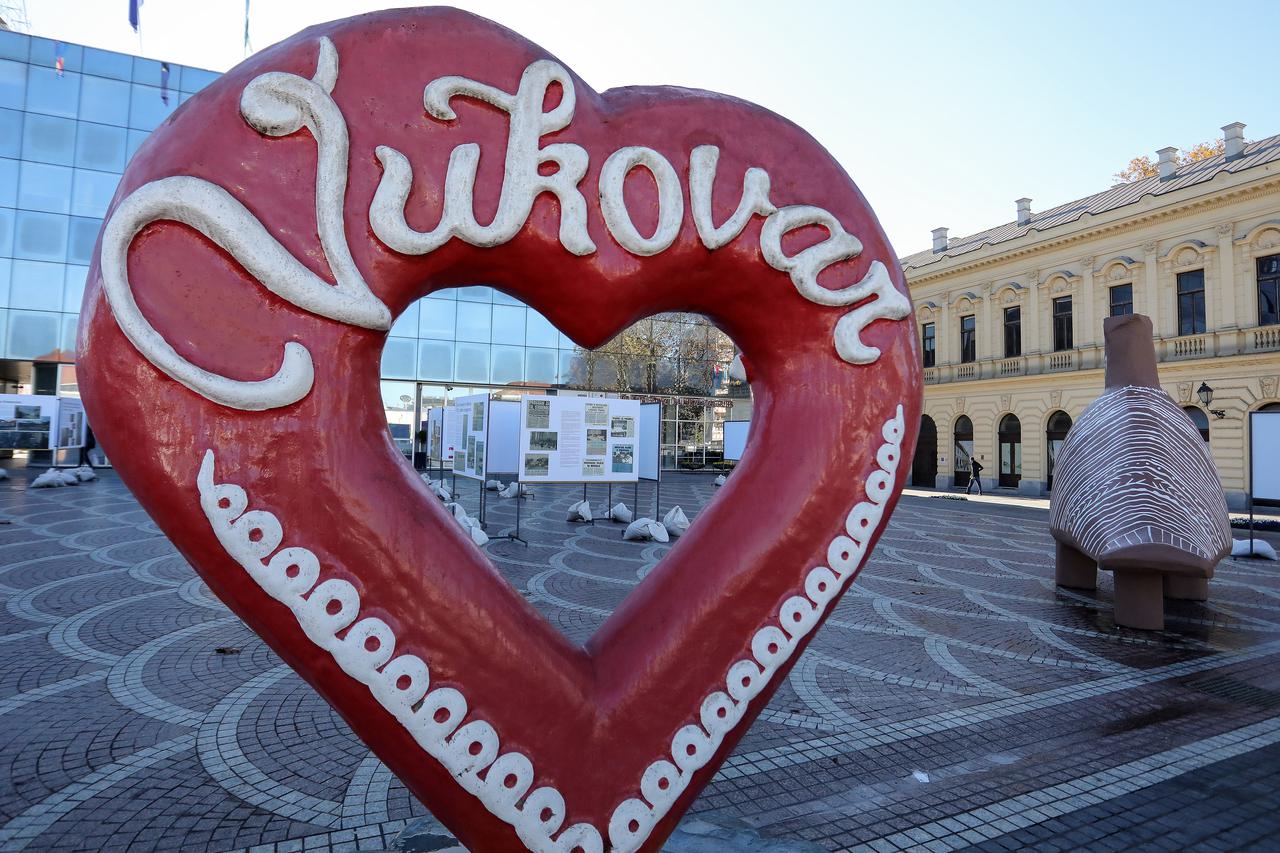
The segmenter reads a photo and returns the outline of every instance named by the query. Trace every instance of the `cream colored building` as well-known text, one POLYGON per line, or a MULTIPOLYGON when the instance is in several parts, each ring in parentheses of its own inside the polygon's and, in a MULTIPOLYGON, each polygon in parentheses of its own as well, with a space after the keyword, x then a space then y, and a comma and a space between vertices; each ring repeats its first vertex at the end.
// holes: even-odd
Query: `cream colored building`
POLYGON ((965 238, 948 240, 945 228, 934 232, 934 249, 901 259, 914 301, 925 354, 925 420, 912 474, 914 484, 953 487, 966 483, 970 452, 983 464, 983 488, 1006 487, 1024 494, 1046 494, 1051 484, 1052 456, 1067 427, 1103 389, 1102 320, 1112 313, 1144 313, 1152 318, 1163 387, 1206 433, 1232 508, 1243 508, 1248 486, 1248 412, 1280 404, 1280 316, 1280 135, 1245 144, 1242 124, 1225 126, 1226 154, 1178 168, 1171 148, 1160 151, 1160 175, 1110 189, 1042 212, 1031 213, 1029 199, 1018 200, 1015 221, 965 238), (1202 385, 1213 391, 1210 404, 1200 402, 1202 385))

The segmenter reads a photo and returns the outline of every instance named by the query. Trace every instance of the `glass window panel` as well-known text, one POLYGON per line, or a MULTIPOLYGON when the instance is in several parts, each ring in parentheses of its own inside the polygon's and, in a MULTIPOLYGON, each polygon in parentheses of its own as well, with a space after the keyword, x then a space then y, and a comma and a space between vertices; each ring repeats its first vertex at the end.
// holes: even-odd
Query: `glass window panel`
POLYGON ((19 160, 0 159, 0 206, 9 207, 16 207, 17 201, 20 167, 19 160))
POLYGON ((437 341, 427 340, 419 342, 419 355, 418 378, 426 380, 445 381, 453 381, 453 343, 446 341, 437 341))
POLYGON ((457 289, 457 298, 464 301, 483 302, 492 302, 492 291, 490 287, 476 286, 472 287, 463 287, 457 289))
POLYGON ((27 76, 26 111, 62 116, 68 118, 75 118, 79 102, 81 78, 79 73, 67 72, 60 76, 52 67, 29 66, 27 76))
POLYGON ((28 58, 28 51, 30 41, 28 37, 19 33, 5 29, 0 31, 0 57, 25 63, 28 58))
POLYGON ((31 64, 54 68, 59 57, 63 59, 64 71, 70 71, 79 72, 83 70, 83 48, 79 45, 62 42, 40 37, 31 37, 29 51, 29 60, 31 64))
POLYGON ((427 298, 441 300, 456 300, 457 296, 457 290, 453 288, 448 288, 428 294, 427 298))
POLYGON ((20 156, 22 145, 22 136, 23 114, 15 110, 0 109, 0 157, 7 157, 16 158, 20 156))
POLYGON ((419 333, 420 337, 433 339, 450 340, 454 339, 456 304, 453 300, 431 299, 425 299, 420 302, 420 310, 419 333))
POLYGON ((76 122, 72 119, 36 114, 27 114, 23 131, 22 158, 26 160, 64 165, 71 165, 74 158, 76 131, 76 122))
POLYGON ((455 377, 458 381, 473 382, 489 382, 489 346, 485 344, 479 344, 457 343, 456 348, 455 377))
POLYGON ((79 218, 71 217, 67 253, 67 260, 72 263, 79 264, 86 264, 90 262, 97 235, 103 221, 97 219, 79 218))
POLYGON ((5 60, 0 60, 0 107, 22 110, 25 106, 27 81, 27 66, 23 63, 5 60))
POLYGON ((530 346, 555 348, 558 344, 559 332, 542 314, 528 307, 526 323, 526 343, 530 346))
POLYGON ((81 304, 89 270, 88 266, 73 266, 69 265, 65 268, 62 310, 66 312, 79 312, 81 304))
POLYGON ((184 92, 194 93, 199 91, 220 77, 218 73, 201 69, 183 66, 181 80, 181 87, 184 92))
POLYGON ((69 213, 73 171, 70 167, 25 162, 21 164, 17 206, 24 209, 58 213, 69 213))
POLYGON ((388 338, 384 346, 381 362, 381 375, 388 378, 413 379, 415 375, 416 345, 413 341, 399 338, 388 338))
POLYGON ((128 135, 127 158, 126 163, 134 156, 139 148, 149 135, 149 131, 129 130, 128 135))
POLYGON ((62 319, 62 337, 60 347, 64 359, 74 358, 76 351, 76 341, 78 329, 78 314, 63 314, 62 319))
POLYGON ((563 349, 573 349, 576 345, 568 336, 561 332, 558 332, 559 337, 558 342, 558 348, 563 349))
MULTIPOLYGON (((129 116, 129 127, 149 131, 153 130, 177 108, 178 99, 171 90, 168 95, 169 104, 165 104, 161 96, 162 92, 158 85, 153 86, 134 83, 131 87, 131 96, 129 116)), ((158 84, 158 71, 156 80, 158 84)))
POLYGON ((585 372, 579 354, 573 350, 558 350, 559 370, 556 384, 565 385, 581 385, 584 381, 585 372))
POLYGON ((11 310, 9 314, 7 357, 27 360, 42 359, 52 356, 58 347, 59 339, 60 314, 44 312, 27 312, 11 310))
POLYGON ((523 382, 524 352, 522 347, 494 346, 492 350, 492 366, 491 381, 496 384, 503 384, 523 382))
POLYGON ((12 267, 12 261, 6 257, 0 260, 0 306, 7 306, 9 302, 9 297, 12 267))
POLYGON ((86 75, 95 75, 99 77, 108 77, 120 80, 128 80, 132 72, 132 57, 119 53, 88 47, 84 50, 83 65, 83 70, 86 75))
POLYGON ((549 384, 555 384, 557 380, 557 351, 553 349, 530 348, 526 351, 526 379, 530 382, 549 384))
POLYGON ((78 169, 75 172, 71 208, 71 213, 79 216, 104 217, 120 179, 120 175, 112 173, 78 169))
POLYGON ((417 336, 417 332, 419 320, 419 304, 415 302, 408 307, 395 321, 390 330, 390 335, 395 337, 412 338, 417 336))
POLYGON ((458 302, 457 306, 456 339, 460 341, 490 342, 490 318, 492 307, 487 303, 458 302))
POLYGON ((9 302, 9 307, 45 311, 59 311, 63 303, 64 268, 62 264, 20 260, 13 260, 9 302))
MULTIPOLYGON (((525 308, 505 305, 494 305, 492 309, 492 340, 496 343, 520 345, 525 344, 525 308)), ((495 371, 498 364, 495 358, 495 371)))
POLYGON ((78 127, 74 165, 78 167, 119 173, 123 171, 126 162, 127 132, 124 128, 107 125, 81 122, 78 127))
POLYGON ((495 288, 490 288, 493 302, 498 304, 515 305, 524 305, 524 303, 514 297, 507 294, 495 288))
POLYGON ((62 262, 66 259, 68 218, 63 215, 18 210, 15 229, 14 250, 15 257, 36 260, 62 262))
POLYGON ((0 208, 0 256, 11 257, 13 253, 13 230, 15 215, 15 211, 10 209, 0 208))
POLYGON ((79 115, 80 119, 91 122, 116 126, 127 126, 130 107, 130 84, 117 80, 105 79, 98 77, 87 76, 83 79, 79 115))

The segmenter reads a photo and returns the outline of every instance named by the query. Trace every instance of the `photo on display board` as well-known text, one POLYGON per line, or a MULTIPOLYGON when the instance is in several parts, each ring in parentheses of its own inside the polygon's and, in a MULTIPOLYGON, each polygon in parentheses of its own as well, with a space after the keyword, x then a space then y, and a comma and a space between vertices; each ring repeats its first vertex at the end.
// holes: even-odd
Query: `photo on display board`
POLYGON ((466 450, 456 450, 453 459, 453 471, 461 471, 466 469, 466 450))
POLYGON ((16 448, 19 434, 16 430, 8 430, 6 431, 0 431, 0 449, 12 449, 16 448))
POLYGON ((607 430, 603 429, 590 429, 586 430, 587 440, 586 454, 590 455, 601 456, 605 455, 607 447, 607 430))
POLYGON ((474 451, 474 470, 479 473, 483 473, 484 469, 485 445, 485 441, 476 441, 474 451))
POLYGON ((482 432, 484 428, 484 421, 485 407, 483 402, 476 402, 472 404, 472 430, 476 432, 482 432))
POLYGON ((468 425, 468 415, 466 414, 461 415, 460 430, 460 435, 465 436, 469 432, 468 425))
POLYGON ((531 431, 529 438, 529 449, 539 451, 558 451, 558 433, 554 431, 531 431))
POLYGON ((582 462, 582 473, 583 477, 603 477, 604 473, 604 459, 584 458, 582 462))
POLYGON ((635 419, 631 417, 613 417, 611 420, 611 436, 614 438, 635 438, 635 419))
MULTIPOLYGON (((466 453, 468 459, 475 460, 476 454, 476 436, 468 436, 467 441, 467 448, 466 453)), ((470 467, 475 468, 474 460, 472 464, 470 467)))
POLYGON ((37 419, 41 417, 41 407, 38 405, 27 405, 19 404, 15 406, 15 417, 18 419, 37 419))
POLYGON ((43 418, 37 417, 26 419, 20 418, 17 422, 17 428, 21 430, 49 430, 52 418, 47 417, 43 418))
POLYGON ((550 400, 526 400, 526 428, 531 429, 549 429, 550 423, 550 400))
POLYGON ((0 431, 11 430, 16 430, 17 426, 17 422, 15 419, 7 418, 0 418, 0 431))
POLYGON ((612 454, 612 473, 632 473, 634 469, 634 447, 630 444, 619 444, 614 446, 612 454))
POLYGON ((49 432, 45 431, 38 432, 32 431, 21 431, 17 433, 18 438, 16 447, 22 449, 43 449, 48 447, 49 432))
POLYGON ((527 476, 540 476, 544 477, 548 475, 549 467, 549 456, 544 453, 531 453, 525 455, 525 472, 527 476))
POLYGON ((585 405, 585 423, 589 426, 606 426, 608 423, 608 403, 589 403, 585 405))

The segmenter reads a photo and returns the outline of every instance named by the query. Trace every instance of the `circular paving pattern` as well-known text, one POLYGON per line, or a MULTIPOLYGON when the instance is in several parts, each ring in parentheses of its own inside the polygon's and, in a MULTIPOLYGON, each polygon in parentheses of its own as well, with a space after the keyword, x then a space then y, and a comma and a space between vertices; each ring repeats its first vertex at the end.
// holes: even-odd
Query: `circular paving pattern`
MULTIPOLYGON (((1207 603, 1168 602, 1167 632, 1145 633, 1114 626, 1108 574, 1095 594, 1058 590, 1054 585, 1045 511, 928 498, 904 498, 872 560, 743 742, 693 808, 673 851, 693 837, 723 840, 722 849, 946 849, 997 844, 1083 846, 1104 839, 1132 848, 1173 838, 1188 846, 1210 837, 1265 846, 1280 818, 1249 804, 1280 794, 1280 684, 1280 581, 1269 565, 1232 560, 1222 564, 1207 603), (1223 776, 1249 779, 1249 797, 1221 783, 1223 776)), ((211 595, 113 475, 75 488, 28 491, 25 470, 0 488, 0 627, 5 663, 0 675, 0 850, 383 850, 424 811, 323 702, 211 595)), ((568 525, 564 511, 582 489, 543 486, 521 508, 523 544, 495 539, 486 549, 506 577, 570 639, 583 643, 671 546, 621 541, 618 524, 568 525)), ((692 518, 717 492, 709 475, 673 475, 662 483, 662 510, 679 503, 692 518)), ((515 501, 488 496, 489 534, 509 532, 515 524, 515 501)), ((613 501, 635 502, 632 490, 594 487, 590 498, 601 511, 613 501)), ((476 484, 458 480, 468 510, 478 508, 476 484)), ((653 509, 652 483, 639 491, 642 514, 653 509)))

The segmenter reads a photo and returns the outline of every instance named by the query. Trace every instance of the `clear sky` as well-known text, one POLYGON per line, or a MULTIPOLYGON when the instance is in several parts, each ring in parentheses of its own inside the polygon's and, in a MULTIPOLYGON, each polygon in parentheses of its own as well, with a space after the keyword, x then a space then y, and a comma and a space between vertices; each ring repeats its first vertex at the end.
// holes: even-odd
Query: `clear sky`
MULTIPOLYGON (((720 91, 757 102, 799 123, 829 149, 862 187, 901 256, 930 246, 930 229, 946 225, 956 237, 1014 219, 1014 199, 1027 195, 1038 211, 1107 188, 1131 157, 1169 145, 1184 147, 1217 137, 1223 124, 1242 120, 1248 140, 1280 133, 1280 49, 1280 1, 1249 0, 1230 4, 1077 0, 1070 2, 869 2, 666 0, 564 2, 557 0, 457 0, 456 4, 513 28, 553 53, 598 90, 629 84, 672 84, 720 91)), ((144 0, 141 38, 127 25, 128 0, 26 0, 32 33, 222 71, 243 59, 244 6, 241 0, 144 0)), ((252 47, 264 48, 309 25, 395 4, 376 0, 251 0, 252 47)), ((412 75, 412 66, 387 71, 412 75)))

